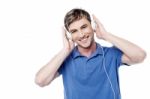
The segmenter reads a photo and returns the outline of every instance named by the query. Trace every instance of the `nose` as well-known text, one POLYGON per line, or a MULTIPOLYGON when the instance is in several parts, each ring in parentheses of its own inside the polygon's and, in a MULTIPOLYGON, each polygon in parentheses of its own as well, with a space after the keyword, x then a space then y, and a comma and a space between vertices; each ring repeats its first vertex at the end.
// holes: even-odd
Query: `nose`
POLYGON ((85 33, 80 31, 79 34, 80 37, 82 37, 86 34, 85 33))

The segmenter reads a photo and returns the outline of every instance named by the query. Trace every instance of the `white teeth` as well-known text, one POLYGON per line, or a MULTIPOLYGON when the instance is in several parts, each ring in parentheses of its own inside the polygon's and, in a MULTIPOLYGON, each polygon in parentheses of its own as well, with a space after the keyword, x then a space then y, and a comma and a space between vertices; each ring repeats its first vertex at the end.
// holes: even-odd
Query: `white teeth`
POLYGON ((86 38, 85 38, 80 41, 84 41, 88 39, 86 38))
POLYGON ((79 40, 79 41, 83 41, 83 42, 87 41, 88 37, 86 37, 84 38, 79 40))
POLYGON ((82 38, 84 39, 79 40, 84 42, 87 41, 87 38, 82 38))

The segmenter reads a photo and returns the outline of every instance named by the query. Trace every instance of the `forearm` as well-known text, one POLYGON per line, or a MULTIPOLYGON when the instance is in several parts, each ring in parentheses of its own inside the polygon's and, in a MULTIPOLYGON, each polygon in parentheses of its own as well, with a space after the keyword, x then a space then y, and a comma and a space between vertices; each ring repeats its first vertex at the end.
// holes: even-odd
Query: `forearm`
POLYGON ((144 56, 145 58, 145 52, 142 50, 144 49, 142 49, 136 45, 122 38, 116 36, 110 33, 108 33, 108 34, 104 39, 109 42, 111 43, 119 49, 130 59, 134 61, 138 61, 143 59, 144 56))
POLYGON ((136 45, 126 40, 111 34, 112 33, 108 33, 98 19, 94 16, 93 15, 94 21, 95 21, 97 26, 96 27, 95 31, 96 35, 99 39, 103 39, 111 43, 119 49, 124 53, 122 58, 122 62, 125 63, 129 64, 142 62, 145 58, 146 56, 146 52, 142 49, 136 45))
POLYGON ((51 62, 48 62, 45 66, 40 69, 36 75, 35 81, 38 85, 43 86, 44 86, 48 83, 52 81, 59 68, 63 62, 69 54, 70 53, 65 52, 65 50, 62 50, 49 61, 51 62))

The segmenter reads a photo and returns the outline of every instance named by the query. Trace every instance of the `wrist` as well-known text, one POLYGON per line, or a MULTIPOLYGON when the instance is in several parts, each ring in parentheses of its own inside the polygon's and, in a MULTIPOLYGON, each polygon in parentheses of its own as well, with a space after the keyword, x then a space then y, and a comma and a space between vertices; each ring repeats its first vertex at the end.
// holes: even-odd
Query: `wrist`
POLYGON ((111 33, 107 33, 109 32, 105 33, 106 34, 102 35, 102 39, 108 41, 109 41, 109 39, 111 35, 111 33))
POLYGON ((65 55, 66 56, 68 56, 71 52, 71 51, 64 48, 61 50, 61 53, 65 55))

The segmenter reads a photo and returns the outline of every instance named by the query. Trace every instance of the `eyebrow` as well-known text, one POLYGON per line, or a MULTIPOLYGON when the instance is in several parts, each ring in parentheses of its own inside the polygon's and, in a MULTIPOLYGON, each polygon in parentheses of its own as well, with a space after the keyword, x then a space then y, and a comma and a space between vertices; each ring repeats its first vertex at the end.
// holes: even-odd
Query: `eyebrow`
POLYGON ((77 31, 77 29, 73 29, 69 31, 72 33, 74 32, 77 31))
POLYGON ((87 24, 83 24, 81 27, 81 28, 85 26, 87 26, 87 24))
MULTIPOLYGON (((71 29, 70 32, 74 32, 78 29, 71 29)), ((87 26, 86 22, 85 24, 84 24, 79 28, 85 27, 83 26, 87 26)))

